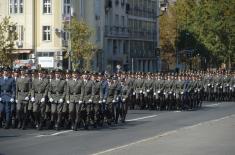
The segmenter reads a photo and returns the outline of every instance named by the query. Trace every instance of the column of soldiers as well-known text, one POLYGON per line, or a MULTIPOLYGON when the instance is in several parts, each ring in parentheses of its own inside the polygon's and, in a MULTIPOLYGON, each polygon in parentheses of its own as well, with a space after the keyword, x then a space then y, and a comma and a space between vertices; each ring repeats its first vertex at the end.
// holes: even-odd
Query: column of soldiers
POLYGON ((124 78, 118 77, 115 75, 109 76, 99 73, 93 73, 85 72, 81 74, 77 71, 68 71, 64 72, 60 70, 53 70, 49 71, 41 69, 32 71, 24 68, 12 71, 8 68, 4 68, 0 72, 0 127, 25 129, 30 126, 40 130, 44 128, 58 130, 62 128, 70 128, 77 131, 81 126, 87 129, 92 126, 96 128, 106 123, 109 125, 121 122, 125 122, 128 107, 126 103, 126 99, 128 96, 129 89, 125 84, 126 82, 124 78))
POLYGON ((98 73, 71 71, 52 70, 50 71, 41 69, 31 71, 27 69, 12 70, 5 68, 0 71, 0 127, 8 128, 11 127, 24 129, 29 126, 34 127, 40 130, 44 128, 58 130, 62 128, 77 130, 82 127, 89 129, 92 125, 95 129, 105 123, 109 125, 114 123, 125 122, 126 115, 129 108, 134 109, 167 110, 189 110, 201 108, 203 100, 212 101, 235 101, 235 74, 226 72, 183 72, 178 74, 174 73, 126 73, 122 72, 111 75, 98 73))

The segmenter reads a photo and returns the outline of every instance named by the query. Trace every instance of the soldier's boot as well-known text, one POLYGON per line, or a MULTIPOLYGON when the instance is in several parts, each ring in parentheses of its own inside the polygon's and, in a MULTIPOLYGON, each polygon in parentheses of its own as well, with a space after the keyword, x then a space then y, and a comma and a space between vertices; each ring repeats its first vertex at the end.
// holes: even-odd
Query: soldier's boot
POLYGON ((58 130, 60 130, 61 126, 61 121, 63 113, 58 113, 58 116, 57 121, 55 125, 55 129, 58 130))
POLYGON ((10 120, 6 120, 5 126, 4 129, 9 129, 10 127, 10 120))
POLYGON ((28 117, 27 113, 23 113, 22 121, 22 125, 21 129, 24 130, 26 129, 27 117, 28 117))
POLYGON ((2 128, 2 115, 1 117, 2 114, 0 112, 0 128, 2 128))

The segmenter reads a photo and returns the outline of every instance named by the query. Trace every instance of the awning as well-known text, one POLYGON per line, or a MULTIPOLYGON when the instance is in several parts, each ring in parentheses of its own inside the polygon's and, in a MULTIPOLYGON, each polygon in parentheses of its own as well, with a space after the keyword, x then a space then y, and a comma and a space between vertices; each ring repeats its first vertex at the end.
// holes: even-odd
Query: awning
POLYGON ((31 50, 13 50, 12 53, 15 54, 21 54, 26 53, 27 54, 31 53, 31 50))

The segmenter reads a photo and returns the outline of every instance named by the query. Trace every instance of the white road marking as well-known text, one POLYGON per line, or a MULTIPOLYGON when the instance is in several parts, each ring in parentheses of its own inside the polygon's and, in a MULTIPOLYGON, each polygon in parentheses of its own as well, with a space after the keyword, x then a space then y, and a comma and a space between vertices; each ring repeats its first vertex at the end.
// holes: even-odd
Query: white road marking
POLYGON ((178 132, 182 130, 192 129, 192 128, 206 124, 207 124, 220 121, 228 118, 235 117, 235 114, 232 115, 231 115, 221 118, 217 119, 204 122, 200 123, 190 126, 183 127, 179 129, 173 130, 168 132, 162 133, 164 134, 157 135, 153 137, 140 140, 135 142, 120 146, 116 147, 106 150, 96 153, 90 155, 101 155, 107 153, 114 152, 112 151, 122 150, 128 147, 141 143, 149 141, 158 139, 162 137, 170 135, 178 132))
POLYGON ((222 103, 215 103, 217 104, 212 104, 204 105, 204 107, 215 107, 221 104, 222 103))
POLYGON ((74 130, 68 130, 64 131, 58 132, 52 134, 44 135, 38 135, 36 136, 37 138, 44 137, 56 136, 62 134, 72 132, 74 130))
POLYGON ((133 119, 126 120, 126 122, 136 121, 146 119, 156 117, 160 115, 149 115, 151 116, 147 116, 133 119))

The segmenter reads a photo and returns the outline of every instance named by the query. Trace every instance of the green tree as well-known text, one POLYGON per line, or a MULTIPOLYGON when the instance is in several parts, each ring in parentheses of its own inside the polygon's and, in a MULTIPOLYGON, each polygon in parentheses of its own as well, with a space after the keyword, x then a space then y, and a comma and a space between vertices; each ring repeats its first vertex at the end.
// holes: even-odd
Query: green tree
POLYGON ((86 70, 91 70, 91 61, 93 57, 95 48, 95 46, 90 40, 90 38, 92 34, 92 32, 89 27, 85 22, 79 21, 75 18, 72 18, 70 26, 68 23, 66 26, 69 31, 70 31, 71 35, 71 53, 72 67, 75 68, 79 68, 77 67, 83 68, 86 70), (80 62, 84 62, 83 66, 78 64, 79 60, 80 62))
POLYGON ((160 17, 160 39, 161 55, 161 59, 168 64, 171 69, 175 64, 176 60, 176 56, 175 54, 176 48, 175 44, 176 44, 177 31, 176 12, 175 7, 172 5, 170 5, 170 6, 166 13, 162 14, 164 15, 160 17))
POLYGON ((16 24, 10 21, 10 17, 4 17, 2 21, 0 23, 0 65, 3 66, 11 66, 13 61, 12 49, 13 49, 15 44, 13 43, 17 40, 16 25, 16 24))
POLYGON ((211 54, 216 60, 218 64, 221 64, 222 62, 226 63, 229 68, 231 67, 231 63, 235 63, 235 28, 234 30, 235 24, 235 1, 231 0, 225 0, 227 1, 219 0, 210 1, 206 0, 203 0, 199 2, 195 11, 195 15, 194 17, 195 21, 193 25, 193 30, 197 35, 199 40, 207 47, 211 54))

